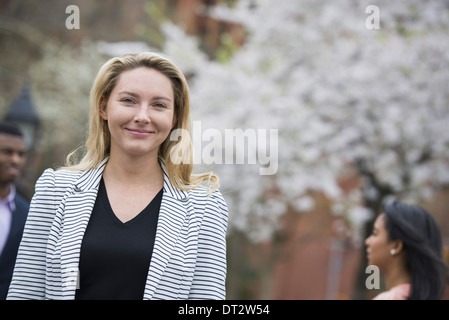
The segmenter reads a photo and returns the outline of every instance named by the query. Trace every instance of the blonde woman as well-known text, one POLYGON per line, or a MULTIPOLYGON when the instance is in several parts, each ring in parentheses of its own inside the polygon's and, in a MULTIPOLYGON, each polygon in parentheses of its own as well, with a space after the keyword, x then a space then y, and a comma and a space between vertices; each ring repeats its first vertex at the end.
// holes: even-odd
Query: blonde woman
POLYGON ((139 53, 113 58, 104 64, 95 79, 90 98, 89 130, 83 155, 79 161, 74 161, 76 151, 69 155, 67 166, 58 170, 46 169, 37 183, 7 299, 92 299, 123 300, 156 299, 225 299, 227 206, 218 188, 218 177, 211 173, 193 175, 192 146, 189 136, 189 92, 185 77, 174 63, 162 55, 151 53, 139 53), (170 135, 176 129, 178 134, 170 135))

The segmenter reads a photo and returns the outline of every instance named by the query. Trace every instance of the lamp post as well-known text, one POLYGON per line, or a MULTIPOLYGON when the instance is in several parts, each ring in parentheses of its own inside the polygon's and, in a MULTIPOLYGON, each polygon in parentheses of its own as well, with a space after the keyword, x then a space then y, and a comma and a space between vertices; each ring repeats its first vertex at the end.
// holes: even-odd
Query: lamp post
POLYGON ((5 116, 4 120, 16 123, 20 127, 24 134, 24 138, 27 148, 29 151, 33 150, 35 145, 37 133, 39 126, 40 121, 35 109, 31 94, 29 82, 25 81, 21 91, 17 98, 14 100, 5 116))

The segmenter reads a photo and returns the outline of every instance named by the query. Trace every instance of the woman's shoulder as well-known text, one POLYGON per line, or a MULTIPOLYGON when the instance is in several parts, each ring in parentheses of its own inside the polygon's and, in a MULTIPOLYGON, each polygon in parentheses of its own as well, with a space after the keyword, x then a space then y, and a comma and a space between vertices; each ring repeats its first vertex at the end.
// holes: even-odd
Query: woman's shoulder
POLYGON ((42 175, 43 176, 49 177, 51 176, 58 180, 62 181, 69 180, 73 180, 77 179, 81 175, 83 171, 77 170, 72 170, 64 168, 59 168, 55 169, 51 168, 46 168, 48 169, 45 169, 42 175))
POLYGON ((210 187, 204 184, 202 184, 192 189, 186 191, 190 198, 195 198, 202 199, 212 201, 223 201, 224 203, 224 199, 220 189, 211 190, 210 187))
POLYGON ((77 171, 64 169, 58 169, 48 168, 43 171, 36 184, 36 187, 44 187, 42 186, 49 187, 51 186, 56 187, 64 187, 68 185, 72 185, 81 175, 81 171, 77 171))
POLYGON ((381 293, 372 299, 374 300, 406 300, 409 294, 410 290, 410 284, 401 284, 394 287, 387 291, 381 293))
POLYGON ((224 197, 219 188, 218 189, 211 191, 207 185, 200 185, 193 189, 186 191, 188 198, 192 204, 196 207, 201 207, 208 208, 214 211, 218 211, 226 215, 228 210, 226 202, 224 197))

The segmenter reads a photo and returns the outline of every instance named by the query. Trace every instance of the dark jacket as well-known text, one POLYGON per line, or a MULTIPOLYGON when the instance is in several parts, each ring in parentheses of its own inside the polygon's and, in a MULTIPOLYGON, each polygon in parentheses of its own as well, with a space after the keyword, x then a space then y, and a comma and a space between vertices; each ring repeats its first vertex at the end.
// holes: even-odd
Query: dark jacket
POLYGON ((9 286, 11 281, 19 245, 22 237, 24 226, 27 218, 29 207, 29 202, 20 195, 17 192, 14 200, 16 208, 12 215, 11 227, 8 238, 0 258, 0 300, 5 300, 7 295, 9 286))

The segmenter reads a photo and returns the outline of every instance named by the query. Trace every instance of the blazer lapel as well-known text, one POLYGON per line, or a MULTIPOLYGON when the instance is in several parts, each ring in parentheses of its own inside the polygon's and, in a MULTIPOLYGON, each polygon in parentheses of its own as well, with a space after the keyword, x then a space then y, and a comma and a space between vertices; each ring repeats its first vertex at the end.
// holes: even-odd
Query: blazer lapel
POLYGON ((83 172, 68 192, 63 210, 63 221, 61 241, 61 271, 63 291, 64 297, 70 299, 74 298, 76 286, 78 278, 78 269, 81 245, 84 234, 95 203, 98 191, 99 185, 105 165, 108 159, 105 159, 97 168, 83 172))
MULTIPOLYGON (((63 294, 65 299, 74 299, 77 281, 80 252, 83 237, 86 229, 95 203, 102 174, 108 159, 105 159, 97 169, 90 170, 83 173, 68 192, 63 210, 63 222, 61 242, 61 267, 63 294)), ((164 168, 164 185, 153 251, 145 288, 144 299, 151 299, 154 295, 175 247, 178 242, 179 236, 187 215, 187 192, 176 188, 170 181, 164 168)))
POLYGON ((178 241, 179 235, 187 215, 186 201, 188 193, 173 186, 164 168, 164 180, 163 195, 160 208, 157 228, 152 257, 151 260, 144 295, 144 299, 152 299, 172 254, 173 249, 178 241))

